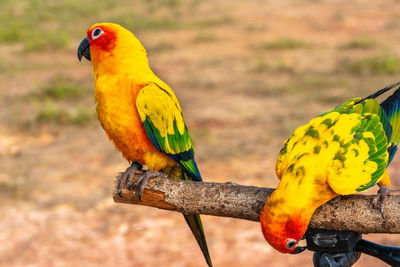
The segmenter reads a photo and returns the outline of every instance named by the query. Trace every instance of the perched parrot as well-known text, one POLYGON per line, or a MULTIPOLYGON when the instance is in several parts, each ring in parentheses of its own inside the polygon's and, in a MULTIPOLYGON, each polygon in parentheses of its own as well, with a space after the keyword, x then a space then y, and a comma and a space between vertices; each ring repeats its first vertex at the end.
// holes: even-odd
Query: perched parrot
MULTIPOLYGON (((78 48, 78 56, 79 60, 84 57, 92 62, 95 88, 95 96, 97 117, 109 138, 126 159, 132 164, 126 171, 119 176, 119 191, 123 183, 127 182, 128 188, 132 189, 141 182, 139 197, 142 193, 146 182, 158 171, 163 171, 173 178, 198 181, 203 181, 195 161, 193 145, 187 128, 185 124, 180 105, 173 91, 168 85, 155 75, 149 66, 146 50, 135 36, 129 31, 118 24, 108 23, 98 23, 90 27, 87 31, 87 37, 83 39, 78 48), (144 165, 149 170, 132 184, 132 179, 136 171, 141 170, 144 165)), ((201 249, 208 265, 212 266, 211 260, 201 220, 199 215, 184 215, 185 218, 201 249)))
POLYGON ((379 194, 373 201, 374 207, 382 209, 387 195, 399 193, 387 190, 386 186, 390 185, 389 175, 386 168, 396 152, 400 139, 400 91, 399 87, 393 94, 380 104, 374 99, 389 90, 399 86, 400 82, 384 88, 365 98, 354 98, 313 119, 303 126, 296 129, 293 134, 284 144, 277 159, 276 172, 280 182, 278 186, 268 199, 260 215, 261 228, 264 236, 271 246, 283 253, 297 253, 301 248, 296 246, 305 233, 314 211, 324 203, 338 196, 353 194, 367 190, 378 183, 380 187, 379 194))

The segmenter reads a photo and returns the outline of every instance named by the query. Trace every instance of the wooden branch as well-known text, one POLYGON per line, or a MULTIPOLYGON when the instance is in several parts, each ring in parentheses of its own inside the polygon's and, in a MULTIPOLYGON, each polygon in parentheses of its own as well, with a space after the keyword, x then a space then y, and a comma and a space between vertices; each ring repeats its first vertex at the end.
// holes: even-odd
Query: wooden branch
MULTIPOLYGON (((150 179, 139 202, 136 190, 132 191, 127 189, 125 183, 120 197, 117 193, 117 181, 116 179, 113 195, 115 202, 150 206, 168 210, 181 212, 187 214, 202 214, 236 218, 254 221, 259 221, 259 214, 273 189, 227 183, 193 182, 166 178, 161 176, 150 179)), ((310 227, 326 229, 350 230, 362 233, 400 233, 400 196, 390 196, 387 200, 384 211, 385 218, 381 216, 380 212, 372 207, 371 203, 373 196, 359 195, 345 196, 337 203, 326 203, 317 210, 312 218, 310 227)), ((139 172, 135 178, 140 177, 139 172)))

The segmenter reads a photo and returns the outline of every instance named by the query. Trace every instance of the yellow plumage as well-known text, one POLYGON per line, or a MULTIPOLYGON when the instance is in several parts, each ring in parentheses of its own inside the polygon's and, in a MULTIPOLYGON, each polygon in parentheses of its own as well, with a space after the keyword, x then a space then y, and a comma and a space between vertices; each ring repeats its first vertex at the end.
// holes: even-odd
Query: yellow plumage
POLYGON ((120 75, 106 76, 99 76, 95 81, 95 92, 96 108, 99 121, 109 137, 114 143, 117 148, 122 152, 123 156, 131 162, 137 162, 142 165, 146 165, 150 169, 157 171, 169 167, 175 166, 178 164, 165 154, 159 151, 150 140, 144 128, 136 106, 137 98, 142 98, 142 104, 145 93, 138 94, 143 87, 136 79, 127 74, 120 75))
MULTIPOLYGON (((133 34, 119 25, 110 23, 100 23, 92 26, 87 32, 88 37, 82 41, 78 50, 79 59, 83 56, 92 61, 95 80, 95 96, 97 116, 107 135, 126 159, 133 164, 127 171, 120 176, 120 181, 134 176, 129 172, 145 166, 152 171, 165 171, 173 178, 202 181, 201 176, 194 158, 194 151, 191 139, 183 117, 181 108, 177 99, 171 88, 154 74, 149 66, 146 51, 133 34)), ((208 265, 212 265, 201 221, 199 215, 190 215, 183 215, 204 254, 208 265)), ((146 172, 141 178, 148 179, 151 172, 146 172)))
POLYGON ((381 105, 373 98, 397 85, 395 84, 379 91, 365 99, 352 99, 321 115, 295 130, 292 136, 286 140, 277 160, 276 169, 277 176, 281 180, 278 186, 268 199, 262 212, 260 218, 263 233, 265 238, 273 247, 282 252, 289 252, 293 250, 295 245, 304 234, 313 213, 320 206, 336 196, 354 194, 367 189, 377 184, 384 185, 390 184, 388 173, 386 169, 390 156, 394 156, 399 140, 391 136, 393 131, 396 137, 400 130, 397 118, 400 91, 397 91, 381 105))
MULTIPOLYGON (((285 150, 281 152, 278 158, 276 168, 277 175, 280 179, 284 173, 289 181, 293 181, 293 179, 288 177, 302 172, 299 179, 307 179, 327 182, 335 193, 344 195, 357 193, 360 186, 366 184, 371 181, 371 176, 377 169, 377 163, 369 159, 370 155, 370 149, 365 140, 368 138, 375 140, 374 135, 369 131, 363 132, 363 138, 357 143, 351 143, 354 137, 354 129, 361 126, 361 115, 357 113, 347 114, 341 114, 337 112, 332 112, 320 117, 315 118, 305 125, 297 129, 285 145, 285 150), (336 124, 328 129, 328 125, 322 122, 329 120, 336 124), (317 137, 312 134, 307 134, 311 127, 317 137), (339 160, 340 154, 345 154, 345 160, 339 160)), ((388 158, 387 150, 384 157, 388 158)), ((382 128, 381 124, 376 126, 382 128)), ((314 195, 318 193, 312 191, 314 195)))

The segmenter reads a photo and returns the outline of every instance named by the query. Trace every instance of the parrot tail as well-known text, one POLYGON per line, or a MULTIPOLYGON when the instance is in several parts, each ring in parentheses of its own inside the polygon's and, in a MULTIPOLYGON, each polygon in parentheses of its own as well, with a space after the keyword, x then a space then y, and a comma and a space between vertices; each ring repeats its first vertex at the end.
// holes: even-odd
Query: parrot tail
POLYGON ((389 121, 389 122, 392 127, 392 133, 389 142, 388 153, 389 151, 389 160, 388 164, 390 163, 397 150, 398 145, 400 142, 400 88, 398 88, 393 94, 381 103, 382 108, 385 112, 389 121))
MULTIPOLYGON (((199 215, 190 214, 186 216, 184 213, 184 217, 194 236, 200 248, 209 267, 213 266, 208 248, 204 231, 202 223, 199 215)), ((194 174, 188 173, 184 170, 182 166, 178 166, 167 170, 163 170, 168 173, 171 178, 181 179, 190 181, 194 180, 194 174)), ((201 181, 201 177, 196 165, 197 174, 195 175, 199 177, 195 179, 201 181)))
POLYGON ((192 232, 196 239, 198 244, 200 247, 202 251, 206 261, 209 267, 212 267, 212 263, 207 244, 202 224, 201 220, 199 215, 184 215, 184 217, 192 232))

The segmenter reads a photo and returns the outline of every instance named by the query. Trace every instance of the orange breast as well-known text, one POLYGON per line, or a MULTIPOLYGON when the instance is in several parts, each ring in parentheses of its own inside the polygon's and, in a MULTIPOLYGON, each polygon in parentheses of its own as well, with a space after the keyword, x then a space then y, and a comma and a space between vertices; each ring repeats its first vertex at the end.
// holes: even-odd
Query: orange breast
POLYGON ((101 124, 108 136, 113 142, 118 150, 122 152, 123 156, 130 162, 137 162, 142 165, 146 165, 150 169, 157 171, 166 167, 175 166, 177 163, 164 153, 157 150, 149 138, 140 119, 139 115, 136 108, 136 96, 143 85, 137 84, 129 78, 116 76, 102 76, 95 79, 95 85, 96 89, 95 98, 97 105, 96 109, 98 118, 101 124))

